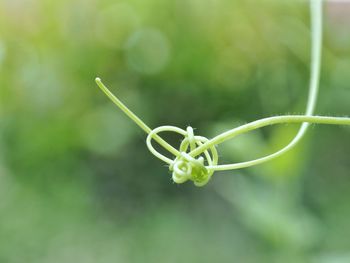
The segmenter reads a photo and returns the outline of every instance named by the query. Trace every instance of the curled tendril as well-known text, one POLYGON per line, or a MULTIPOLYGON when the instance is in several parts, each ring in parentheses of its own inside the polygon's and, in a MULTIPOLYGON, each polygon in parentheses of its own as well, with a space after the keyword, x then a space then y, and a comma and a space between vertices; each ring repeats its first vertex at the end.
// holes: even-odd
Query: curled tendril
POLYGON ((195 136, 192 127, 187 127, 186 131, 174 126, 161 126, 151 131, 148 135, 146 141, 147 146, 151 153, 160 159, 169 164, 169 169, 172 173, 172 178, 174 182, 180 184, 189 180, 193 181, 196 186, 202 186, 206 184, 215 171, 207 166, 214 166, 218 164, 218 154, 215 146, 211 146, 203 151, 203 156, 196 157, 191 156, 190 152, 195 150, 198 147, 209 141, 208 139, 202 136, 195 136), (179 148, 179 152, 174 160, 172 160, 155 150, 151 142, 155 135, 161 132, 174 132, 184 136, 179 148))
POLYGON ((282 155, 291 149, 299 142, 306 132, 310 123, 321 124, 346 125, 350 125, 350 118, 317 116, 313 116, 318 93, 321 59, 322 17, 322 0, 310 0, 311 14, 311 70, 309 92, 306 111, 305 115, 292 115, 278 116, 261 119, 232 129, 222 133, 209 140, 205 137, 195 135, 191 126, 184 130, 180 128, 172 126, 163 126, 153 129, 148 126, 122 103, 119 99, 112 94, 99 78, 96 78, 96 83, 107 96, 131 119, 142 129, 148 134, 146 141, 147 146, 151 153, 158 158, 169 165, 169 169, 172 173, 172 178, 174 182, 180 184, 189 180, 193 181, 196 186, 203 186, 209 181, 215 171, 231 170, 254 166, 269 161, 282 155), (264 157, 249 161, 238 163, 218 165, 218 153, 215 147, 224 142, 247 132, 267 126, 282 123, 302 123, 298 132, 291 142, 278 151, 264 157), (183 139, 178 150, 172 146, 158 135, 162 132, 173 132, 182 135, 183 139), (152 140, 154 140, 175 157, 172 160, 156 150, 152 144, 152 140))

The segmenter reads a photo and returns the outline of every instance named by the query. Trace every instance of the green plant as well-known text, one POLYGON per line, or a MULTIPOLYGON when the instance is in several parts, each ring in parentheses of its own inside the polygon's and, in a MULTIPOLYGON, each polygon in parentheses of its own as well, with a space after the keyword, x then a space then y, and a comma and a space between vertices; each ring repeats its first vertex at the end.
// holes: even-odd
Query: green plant
POLYGON ((174 182, 181 183, 192 180, 196 186, 202 186, 207 183, 215 171, 231 170, 253 166, 269 161, 282 155, 294 147, 300 141, 307 131, 310 123, 321 124, 344 125, 350 125, 350 118, 340 117, 313 116, 318 94, 321 62, 322 24, 322 0, 311 0, 310 4, 311 16, 311 67, 308 102, 305 115, 293 115, 277 116, 261 119, 232 129, 222 133, 209 140, 206 137, 194 135, 192 127, 187 127, 186 130, 173 126, 163 126, 153 129, 148 126, 122 103, 119 99, 112 94, 99 78, 96 78, 96 83, 107 96, 131 119, 142 129, 148 134, 146 141, 148 148, 152 154, 169 165, 172 176, 174 182), (216 146, 224 142, 244 133, 267 126, 282 123, 302 123, 301 127, 296 135, 290 143, 278 151, 264 157, 249 161, 239 163, 219 165, 216 146), (169 144, 157 134, 161 132, 174 132, 183 136, 184 138, 178 150, 169 144), (176 157, 172 160, 155 150, 151 142, 153 139, 169 152, 176 157))

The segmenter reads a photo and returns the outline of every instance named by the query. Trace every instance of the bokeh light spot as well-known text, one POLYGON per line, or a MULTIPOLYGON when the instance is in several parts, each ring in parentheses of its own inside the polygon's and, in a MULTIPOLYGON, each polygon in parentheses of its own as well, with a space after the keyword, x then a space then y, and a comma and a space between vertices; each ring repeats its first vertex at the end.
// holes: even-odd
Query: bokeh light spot
POLYGON ((165 35, 156 29, 151 29, 149 28, 136 31, 130 36, 126 43, 126 54, 128 66, 133 70, 140 73, 147 74, 154 74, 160 72, 166 65, 169 60, 170 54, 170 46, 168 41, 165 35))

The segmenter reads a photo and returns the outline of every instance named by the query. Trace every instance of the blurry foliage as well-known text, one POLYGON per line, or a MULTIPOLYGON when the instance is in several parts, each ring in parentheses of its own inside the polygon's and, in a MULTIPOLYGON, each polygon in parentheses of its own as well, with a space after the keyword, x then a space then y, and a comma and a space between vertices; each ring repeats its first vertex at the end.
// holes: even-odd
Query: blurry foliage
MULTIPOLYGON (((316 126, 299 147, 277 161, 254 168, 217 174, 207 188, 197 189, 190 184, 178 186, 171 182, 168 170, 148 153, 144 143, 144 134, 128 120, 102 95, 92 80, 99 75, 137 113, 152 127, 166 124, 197 127, 195 133, 212 136, 237 124, 271 115, 303 112, 307 93, 309 51, 308 6, 305 1, 198 0, 96 1, 0 0, 0 262, 284 262, 349 262, 350 179, 349 175, 350 151, 349 128, 316 126)), ((326 27, 321 94, 317 109, 320 114, 349 115, 350 83, 349 12, 348 5, 326 4, 326 27)), ((220 147, 221 160, 228 162, 247 160, 273 151, 293 137, 296 127, 292 125, 264 129, 241 137, 220 147)), ((175 144, 179 143, 179 138, 168 138, 175 144)))

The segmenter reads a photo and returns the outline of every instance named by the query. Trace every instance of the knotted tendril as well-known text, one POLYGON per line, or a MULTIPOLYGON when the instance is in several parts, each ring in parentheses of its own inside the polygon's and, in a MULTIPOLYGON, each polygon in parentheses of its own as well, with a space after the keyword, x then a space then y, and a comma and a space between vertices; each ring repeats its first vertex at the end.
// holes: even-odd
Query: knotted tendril
POLYGON ((194 157, 190 152, 195 150, 197 146, 201 146, 210 140, 202 136, 195 136, 192 127, 187 127, 186 131, 174 126, 161 126, 151 131, 148 135, 146 141, 148 149, 157 157, 168 164, 169 164, 169 170, 172 171, 172 178, 175 183, 183 183, 189 180, 193 181, 196 186, 202 186, 206 184, 215 171, 207 166, 214 166, 218 164, 218 154, 215 146, 211 146, 203 151, 204 156, 194 157), (179 152, 174 160, 172 160, 155 150, 151 142, 155 135, 161 132, 174 132, 184 136, 179 148, 179 152))
POLYGON ((122 103, 119 99, 112 94, 99 78, 96 78, 96 83, 107 96, 131 119, 142 129, 148 134, 146 141, 147 146, 151 153, 158 158, 169 165, 169 169, 172 173, 172 178, 175 183, 183 183, 189 180, 193 181, 196 186, 204 186, 210 179, 215 171, 231 170, 254 166, 269 161, 282 155, 291 149, 299 142, 306 132, 310 123, 321 124, 344 125, 350 125, 350 118, 340 117, 313 116, 317 98, 319 82, 321 59, 322 19, 322 0, 310 0, 311 14, 311 68, 309 92, 307 107, 305 115, 288 115, 265 118, 245 124, 222 133, 209 140, 206 137, 195 135, 191 126, 184 130, 174 126, 163 126, 153 129, 148 126, 122 103), (218 154, 216 146, 239 135, 267 126, 282 123, 302 123, 298 132, 291 142, 278 151, 264 157, 249 161, 239 163, 227 164, 218 164, 218 154), (178 150, 165 141, 159 134, 165 132, 173 132, 183 136, 183 139, 178 150), (153 148, 152 140, 154 140, 167 151, 174 156, 172 160, 153 148))

